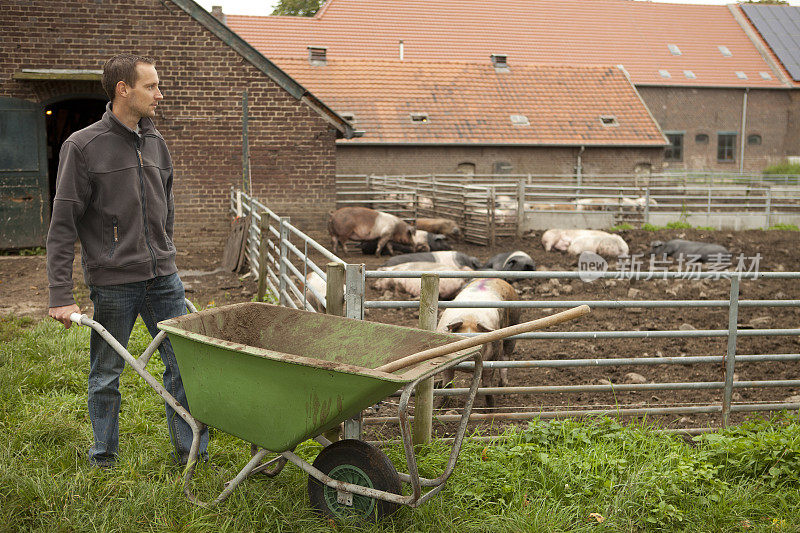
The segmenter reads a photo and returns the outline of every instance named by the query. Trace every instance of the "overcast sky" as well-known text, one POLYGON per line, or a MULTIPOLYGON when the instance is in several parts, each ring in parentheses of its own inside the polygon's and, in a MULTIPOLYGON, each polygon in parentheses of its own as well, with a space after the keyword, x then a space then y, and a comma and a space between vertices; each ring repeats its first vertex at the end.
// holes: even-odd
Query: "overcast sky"
MULTIPOLYGON (((224 13, 229 14, 258 15, 270 15, 279 0, 196 0, 198 4, 210 11, 212 5, 222 5, 224 13)), ((651 1, 674 3, 711 4, 723 5, 733 3, 731 0, 653 0, 651 1)), ((795 6, 800 6, 800 0, 790 0, 789 4, 795 6)))

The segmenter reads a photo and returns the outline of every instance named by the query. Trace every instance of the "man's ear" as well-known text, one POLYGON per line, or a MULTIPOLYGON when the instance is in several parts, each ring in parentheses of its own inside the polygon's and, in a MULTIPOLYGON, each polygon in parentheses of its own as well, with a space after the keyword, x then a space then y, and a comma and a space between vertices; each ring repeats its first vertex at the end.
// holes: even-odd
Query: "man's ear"
POLYGON ((115 89, 115 94, 124 98, 128 96, 129 87, 128 86, 124 81, 121 80, 116 84, 115 89))

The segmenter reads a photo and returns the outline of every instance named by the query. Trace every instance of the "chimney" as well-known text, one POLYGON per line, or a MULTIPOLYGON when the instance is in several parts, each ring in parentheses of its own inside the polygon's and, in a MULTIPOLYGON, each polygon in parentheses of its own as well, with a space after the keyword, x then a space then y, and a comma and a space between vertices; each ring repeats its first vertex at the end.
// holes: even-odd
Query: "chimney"
POLYGON ((507 61, 507 54, 499 54, 495 53, 490 56, 492 64, 497 71, 507 71, 509 67, 507 61))
POLYGON ((222 6, 212 6, 211 11, 211 15, 217 19, 224 24, 226 24, 226 17, 223 12, 222 10, 222 6))
POLYGON ((308 46, 309 56, 309 61, 312 66, 323 66, 327 64, 327 47, 323 46, 308 46))

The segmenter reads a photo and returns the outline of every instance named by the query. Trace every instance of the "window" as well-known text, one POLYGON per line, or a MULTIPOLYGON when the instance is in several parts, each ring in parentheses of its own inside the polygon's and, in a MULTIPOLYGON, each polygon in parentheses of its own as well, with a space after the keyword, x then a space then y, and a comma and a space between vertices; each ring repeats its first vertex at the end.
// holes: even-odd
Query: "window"
POLYGON ((678 46, 674 44, 668 44, 668 48, 669 50, 672 54, 677 56, 682 54, 678 46))
POLYGON ((467 175, 474 175, 475 173, 476 165, 471 162, 463 162, 458 164, 457 169, 457 173, 467 175))
POLYGON ((709 140, 709 136, 706 134, 700 133, 702 134, 697 134, 695 137, 695 142, 698 144, 708 144, 709 140))
POLYGON ((309 54, 309 61, 311 65, 316 66, 322 66, 326 65, 327 61, 327 47, 321 46, 309 46, 307 47, 309 54))
POLYGON ((773 78, 772 77, 769 72, 764 71, 760 71, 759 73, 761 78, 765 80, 769 80, 773 78))
POLYGON ((756 134, 752 134, 747 137, 747 141, 748 145, 761 145, 762 143, 762 138, 760 135, 756 134))
POLYGON ((664 78, 671 78, 671 77, 670 73, 666 70, 665 69, 661 69, 658 71, 660 76, 664 78))
POLYGON ((410 116, 412 122, 415 123, 427 123, 429 120, 427 113, 411 113, 410 116))
POLYGON ((507 54, 491 54, 490 58, 492 63, 495 68, 501 70, 508 69, 507 54))
POLYGON ((619 124, 615 116, 609 116, 611 115, 607 116, 600 116, 600 118, 602 125, 607 126, 618 126, 619 124))
POLYGON ((516 114, 514 115, 510 115, 510 119, 513 125, 518 126, 530 126, 529 120, 526 115, 516 114))
POLYGON ((693 71, 689 70, 683 70, 684 74, 687 79, 696 79, 697 76, 695 75, 693 71))
POLYGON ((665 133, 666 136, 670 144, 666 148, 664 157, 665 161, 683 161, 683 141, 684 133, 665 133))
POLYGON ((510 174, 513 169, 512 165, 508 162, 493 162, 493 174, 510 174))
POLYGON ((735 159, 735 151, 736 133, 718 133, 718 152, 717 159, 721 162, 733 162, 735 159))
POLYGON ((739 79, 747 79, 747 76, 745 72, 741 71, 736 71, 735 74, 739 79))
POLYGON ((731 57, 732 53, 726 46, 722 45, 718 45, 718 49, 723 56, 727 57, 731 57))

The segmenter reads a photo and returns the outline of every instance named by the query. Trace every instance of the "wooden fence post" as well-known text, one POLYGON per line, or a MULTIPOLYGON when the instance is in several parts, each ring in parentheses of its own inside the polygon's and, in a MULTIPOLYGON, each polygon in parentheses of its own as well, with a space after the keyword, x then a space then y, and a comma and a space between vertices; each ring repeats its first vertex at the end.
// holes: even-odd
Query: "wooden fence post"
MULTIPOLYGON (((344 292, 345 270, 344 264, 336 262, 331 262, 327 264, 326 275, 326 314, 338 316, 344 316, 344 292)), ((332 442, 340 440, 342 428, 342 424, 341 424, 325 432, 323 436, 332 442)))
POLYGON ((521 239, 524 231, 524 226, 526 221, 525 204, 525 180, 519 179, 517 186, 517 224, 516 233, 517 239, 521 239))
POLYGON ((261 213, 259 227, 260 231, 259 248, 258 272, 257 301, 262 302, 266 293, 268 271, 267 266, 267 255, 269 232, 269 222, 267 212, 261 213))
MULTIPOLYGON (((412 434, 412 441, 415 446, 429 443, 431 439, 432 429, 433 395, 433 377, 418 383, 415 393, 415 404, 412 434)), ((419 319, 419 328, 432 331, 436 329, 437 321, 439 290, 439 278, 437 274, 423 273, 421 280, 419 319)))

